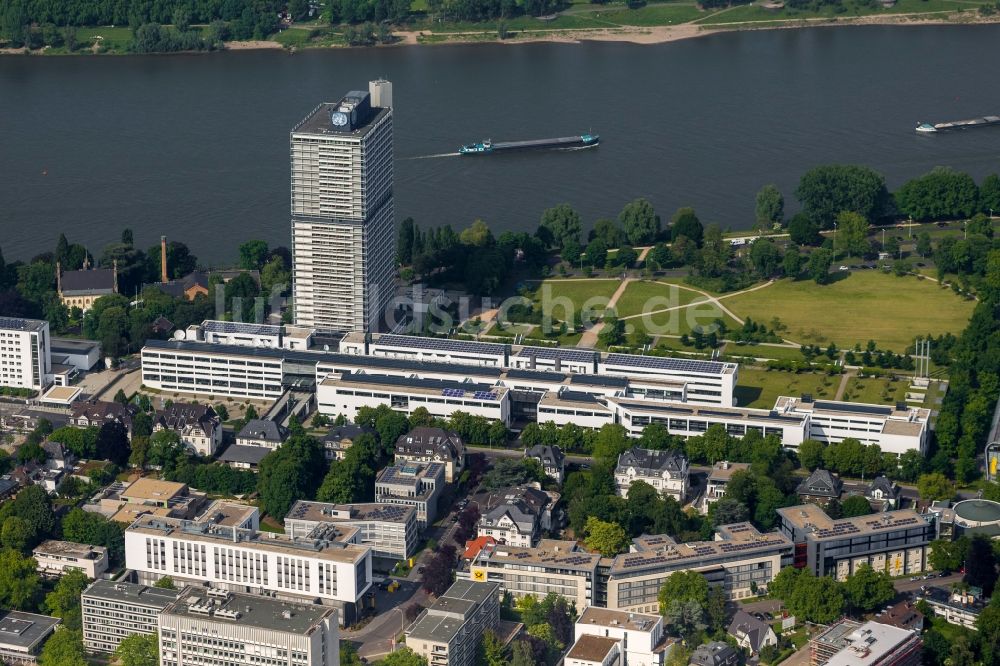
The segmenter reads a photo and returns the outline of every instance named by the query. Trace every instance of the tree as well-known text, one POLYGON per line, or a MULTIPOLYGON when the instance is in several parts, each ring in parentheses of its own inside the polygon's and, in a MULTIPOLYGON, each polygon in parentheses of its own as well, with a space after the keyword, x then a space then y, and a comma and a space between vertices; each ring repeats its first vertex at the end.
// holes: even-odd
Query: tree
POLYGON ((807 570, 791 567, 785 567, 779 571, 771 582, 768 587, 770 593, 777 598, 785 600, 789 599, 797 586, 799 578, 807 574, 807 570))
POLYGON ((793 243, 799 245, 814 246, 819 245, 822 241, 822 237, 819 231, 819 224, 804 213, 798 213, 790 219, 788 226, 789 236, 793 243))
POLYGON ((153 587, 161 589, 174 590, 177 588, 171 576, 163 576, 154 583, 153 587))
POLYGON ((841 517, 844 518, 867 515, 871 513, 871 506, 866 498, 860 495, 852 495, 843 500, 841 504, 841 517))
POLYGON ((261 271, 261 293, 267 297, 274 293, 276 286, 279 293, 286 293, 291 283, 291 272, 285 267, 284 260, 280 257, 274 257, 264 265, 261 271))
POLYGON ((994 173, 986 176, 983 180, 979 187, 980 211, 994 215, 1000 210, 1000 176, 994 173))
POLYGON ((127 465, 130 453, 130 449, 127 431, 121 423, 115 420, 111 420, 104 423, 98 431, 96 441, 96 452, 98 458, 112 461, 121 468, 127 465))
POLYGON ((852 165, 829 165, 814 168, 804 174, 795 193, 807 215, 822 228, 830 228, 837 215, 845 211, 857 213, 870 222, 881 216, 889 202, 889 195, 882 175, 867 167, 852 165))
POLYGON ((36 485, 32 485, 20 491, 12 501, 4 505, 0 515, 5 519, 10 515, 19 517, 26 522, 34 536, 26 547, 32 549, 37 542, 55 535, 56 521, 51 504, 51 499, 44 489, 36 485))
POLYGON ((997 580, 997 558, 989 538, 980 534, 972 537, 969 544, 969 549, 965 560, 966 572, 963 580, 967 585, 978 587, 982 589, 984 597, 991 597, 997 580))
POLYGON ((407 217, 401 222, 397 235, 397 260, 400 264, 407 265, 412 263, 414 255, 414 246, 417 230, 415 222, 412 217, 407 217))
POLYGON ((931 172, 904 183, 895 194, 896 205, 901 213, 921 221, 939 219, 968 218, 979 210, 979 190, 970 175, 945 167, 935 167, 931 172))
POLYGON ((953 541, 942 539, 931 542, 930 547, 929 563, 933 569, 941 571, 955 571, 961 569, 965 564, 970 548, 970 540, 966 537, 961 537, 953 541))
POLYGON ((295 501, 315 496, 316 491, 323 479, 327 466, 322 448, 318 441, 309 436, 293 435, 280 447, 263 458, 259 466, 257 487, 260 495, 260 507, 271 516, 284 516, 295 501))
POLYGON ((539 662, 538 658, 529 641, 525 640, 515 640, 512 646, 512 658, 509 666, 536 666, 539 662))
POLYGON ((40 587, 40 580, 36 570, 37 565, 35 559, 28 557, 24 557, 17 551, 10 549, 5 549, 0 552, 0 606, 20 610, 30 607, 40 587))
POLYGON ((785 275, 793 279, 797 279, 802 269, 804 259, 800 253, 797 245, 790 245, 784 254, 782 261, 782 269, 785 275))
POLYGON ((856 569, 853 575, 849 576, 843 586, 843 590, 847 600, 853 608, 863 612, 870 612, 884 605, 896 595, 892 580, 885 571, 876 572, 869 564, 864 564, 856 569))
POLYGON ((564 248, 567 242, 571 239, 578 242, 581 229, 581 222, 579 214, 568 204, 564 203, 545 210, 541 216, 540 228, 547 231, 556 246, 560 249, 564 248))
POLYGON ((659 232, 659 220, 651 204, 646 199, 640 198, 625 205, 618 217, 618 222, 624 233, 625 237, 632 246, 641 245, 653 242, 659 232))
POLYGON ((729 497, 724 497, 710 505, 709 512, 714 526, 732 524, 748 520, 749 516, 749 511, 747 505, 740 500, 729 497))
POLYGON ((89 580, 85 573, 78 569, 70 569, 63 574, 56 583, 52 590, 44 599, 43 608, 46 613, 55 617, 61 618, 64 627, 75 630, 81 630, 81 603, 80 596, 89 584, 89 580))
POLYGON ((784 200, 782 194, 774 184, 768 184, 761 188, 757 194, 756 199, 755 214, 758 227, 763 228, 770 228, 781 223, 784 217, 784 200))
POLYGON ((604 266, 608 255, 608 247, 605 241, 601 237, 596 237, 588 243, 585 253, 585 261, 592 266, 596 267, 600 267, 604 266))
POLYGON ((674 599, 667 603, 665 607, 661 605, 661 611, 665 619, 665 623, 669 625, 675 633, 687 640, 708 628, 706 620, 704 607, 696 601, 685 601, 674 599))
POLYGON ((494 631, 488 630, 484 632, 479 645, 479 656, 478 663, 482 666, 506 666, 507 662, 504 653, 504 646, 494 631))
POLYGON ((421 577, 421 584, 424 590, 435 596, 439 596, 445 592, 451 584, 453 579, 453 571, 455 560, 455 548, 449 544, 440 545, 438 550, 427 562, 421 577))
POLYGON ((750 261, 753 266, 756 273, 763 278, 767 278, 776 274, 782 265, 782 253, 772 240, 764 238, 759 238, 753 242, 750 248, 749 257, 750 261))
POLYGON ((695 245, 700 247, 703 241, 704 229, 693 208, 689 207, 682 207, 675 212, 671 219, 671 239, 676 242, 678 238, 685 237, 694 242, 695 245))
POLYGON ((39 666, 87 666, 81 632, 77 630, 58 628, 45 643, 39 658, 39 666))
POLYGON ((828 576, 816 578, 809 574, 800 577, 790 597, 786 601, 787 609, 799 618, 812 622, 827 624, 834 620, 842 614, 845 601, 840 584, 828 576))
POLYGON ((810 278, 814 280, 817 284, 824 284, 828 282, 830 278, 830 270, 833 260, 833 256, 831 251, 824 248, 818 248, 811 252, 806 263, 806 270, 810 278))
POLYGON ((615 221, 607 218, 603 218, 597 220, 590 236, 590 240, 601 240, 606 248, 616 248, 622 243, 622 234, 620 229, 615 221))
POLYGON ((703 574, 695 571, 684 570, 671 573, 664 582, 658 594, 658 601, 662 613, 673 601, 688 602, 693 602, 703 605, 707 605, 709 594, 709 585, 703 574))
POLYGON ((159 666, 159 656, 158 638, 156 634, 131 634, 122 640, 114 654, 122 666, 159 666))
POLYGON ((811 472, 822 466, 824 453, 826 446, 823 442, 811 439, 806 439, 799 445, 798 453, 800 464, 811 472))
POLYGON ((837 217, 837 228, 835 236, 836 249, 841 249, 847 252, 848 256, 856 255, 862 256, 868 248, 867 238, 869 226, 868 221, 860 214, 848 211, 843 211, 837 217))
POLYGON ((698 268, 701 274, 708 277, 717 277, 723 274, 726 268, 733 249, 731 243, 723 237, 722 232, 718 225, 710 224, 705 231, 699 256, 698 268))
POLYGON ((121 524, 111 520, 98 513, 85 511, 79 507, 75 507, 63 517, 61 526, 64 540, 102 546, 108 548, 111 559, 116 562, 121 562, 124 558, 124 529, 121 524))
POLYGON ((587 547, 597 551, 606 557, 612 557, 628 549, 629 539, 623 528, 618 523, 605 522, 592 515, 587 521, 585 527, 586 537, 584 541, 587 547))
POLYGON ((918 491, 921 499, 933 501, 938 500, 952 499, 955 494, 955 488, 953 483, 949 479, 939 472, 934 472, 921 475, 917 480, 918 491))

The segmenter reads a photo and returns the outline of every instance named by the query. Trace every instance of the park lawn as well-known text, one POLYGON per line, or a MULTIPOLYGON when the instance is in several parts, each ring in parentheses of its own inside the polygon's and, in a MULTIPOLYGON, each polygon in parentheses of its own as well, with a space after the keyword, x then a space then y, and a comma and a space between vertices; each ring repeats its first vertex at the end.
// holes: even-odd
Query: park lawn
POLYGON ((651 336, 692 334, 697 326, 706 334, 713 330, 716 319, 722 319, 730 330, 741 327, 741 324, 722 311, 717 304, 706 301, 698 301, 684 308, 655 314, 646 315, 625 320, 626 327, 634 326, 646 331, 651 336))
POLYGON ((127 51, 133 42, 132 32, 128 26, 99 26, 97 27, 81 27, 76 29, 77 41, 84 48, 93 44, 98 36, 103 38, 100 42, 101 46, 109 51, 120 52, 127 51))
POLYGON ((842 348, 851 348, 857 343, 865 344, 869 339, 876 340, 880 349, 902 351, 912 342, 915 335, 929 333, 935 335, 947 332, 958 333, 964 328, 975 305, 928 280, 920 280, 913 276, 899 277, 877 271, 861 271, 841 274, 831 284, 818 285, 811 281, 781 280, 766 288, 725 299, 726 306, 740 316, 768 322, 776 317, 787 326, 784 337, 803 343, 826 345, 832 341, 842 348))
POLYGON ((318 46, 343 45, 344 41, 342 35, 335 33, 328 27, 321 27, 309 26, 297 27, 293 26, 274 35, 272 39, 287 48, 303 48, 309 46, 318 46))
POLYGON ((815 398, 831 399, 835 396, 840 380, 840 376, 828 376, 823 373, 796 373, 785 371, 759 369, 740 366, 738 384, 735 391, 738 406, 769 409, 773 407, 777 398, 782 395, 796 397, 806 393, 810 394, 815 398))
POLYGON ((595 18, 611 23, 622 25, 643 27, 687 23, 707 14, 694 4, 669 4, 652 4, 636 9, 614 9, 596 13, 595 18))
POLYGON ((689 304, 696 301, 707 300, 704 296, 693 291, 682 289, 675 285, 648 281, 634 281, 629 284, 617 302, 615 308, 619 317, 626 317, 689 304))
POLYGON ((561 320, 569 320, 569 314, 565 307, 570 305, 576 312, 580 312, 585 305, 597 313, 603 313, 610 299, 622 282, 617 279, 603 279, 571 280, 549 279, 540 283, 535 292, 534 300, 541 308, 543 312, 561 320))
POLYGON ((845 3, 846 11, 837 15, 832 5, 825 6, 819 10, 799 10, 788 7, 778 10, 768 10, 757 4, 736 7, 710 15, 698 21, 699 25, 713 25, 768 21, 790 21, 819 18, 846 19, 858 16, 886 14, 952 12, 967 10, 975 11, 981 3, 976 0, 900 0, 891 8, 871 7, 863 4, 845 3))
POLYGON ((905 402, 906 394, 909 384, 909 377, 904 377, 892 382, 889 378, 879 377, 854 377, 849 380, 842 400, 853 402, 858 402, 876 404, 888 404, 893 405, 899 402, 905 402))
POLYGON ((541 326, 535 328, 523 339, 523 344, 530 345, 532 340, 546 340, 558 342, 558 346, 569 347, 578 345, 583 333, 574 332, 570 332, 565 335, 561 335, 554 337, 549 337, 544 334, 541 326))

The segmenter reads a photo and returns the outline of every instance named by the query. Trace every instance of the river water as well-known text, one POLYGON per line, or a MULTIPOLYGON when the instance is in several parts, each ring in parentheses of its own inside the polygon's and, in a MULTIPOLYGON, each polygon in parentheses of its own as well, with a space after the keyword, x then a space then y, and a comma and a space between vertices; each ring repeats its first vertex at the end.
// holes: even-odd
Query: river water
POLYGON ((465 225, 480 216, 496 229, 534 230, 544 207, 570 201, 589 223, 614 214, 631 198, 647 196, 666 220, 677 206, 694 205, 702 219, 736 229, 752 225, 755 191, 770 181, 780 186, 789 201, 800 174, 813 165, 836 162, 868 164, 885 173, 891 188, 940 164, 967 171, 979 178, 1000 168, 1000 127, 927 137, 912 131, 917 121, 942 121, 1000 113, 1000 93, 993 54, 1000 39, 1000 26, 840 27, 728 33, 655 46, 608 43, 455 46, 300 52, 238 52, 189 56, 0 58, 0 246, 9 261, 53 248, 59 231, 95 251, 131 226, 143 248, 163 235, 186 242, 204 262, 231 261, 240 240, 257 237, 276 245, 289 243, 288 188, 288 131, 315 106, 382 75, 394 82, 397 217, 413 216, 422 225, 465 225), (430 157, 486 137, 498 140, 561 136, 591 131, 602 135, 600 148, 573 152, 472 157, 430 157))

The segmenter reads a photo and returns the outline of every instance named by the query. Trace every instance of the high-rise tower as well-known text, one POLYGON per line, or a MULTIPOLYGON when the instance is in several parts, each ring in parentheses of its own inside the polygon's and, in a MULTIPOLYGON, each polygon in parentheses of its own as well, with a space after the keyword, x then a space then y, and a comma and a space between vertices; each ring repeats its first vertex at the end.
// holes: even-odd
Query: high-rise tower
POLYGON ((371 81, 369 92, 351 91, 338 102, 321 104, 291 131, 291 199, 294 308, 296 323, 326 331, 375 331, 394 290, 394 218, 393 195, 392 91, 390 81, 371 81))

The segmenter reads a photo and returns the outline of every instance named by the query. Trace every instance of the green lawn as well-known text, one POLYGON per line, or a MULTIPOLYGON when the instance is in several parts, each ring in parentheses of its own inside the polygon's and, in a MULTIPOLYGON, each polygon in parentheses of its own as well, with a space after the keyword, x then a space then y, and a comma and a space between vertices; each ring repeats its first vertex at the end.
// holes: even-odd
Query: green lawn
POLYGON ((809 10, 798 10, 788 7, 776 10, 766 9, 756 4, 737 7, 710 15, 698 21, 699 25, 713 25, 746 22, 775 21, 790 21, 806 19, 826 18, 830 19, 869 15, 889 15, 905 13, 921 13, 952 12, 964 10, 975 11, 978 6, 987 2, 974 0, 898 0, 893 7, 884 8, 880 5, 873 7, 866 4, 849 2, 845 3, 846 11, 839 14, 834 11, 834 5, 828 5, 817 11, 809 10))
POLYGON ((894 404, 898 402, 905 402, 906 393, 909 386, 909 378, 902 378, 892 381, 888 378, 878 378, 872 377, 860 378, 856 377, 849 380, 848 384, 843 397, 845 401, 879 404, 894 404))
POLYGON ((83 49, 97 41, 98 36, 104 38, 98 41, 102 48, 110 51, 119 52, 127 51, 132 42, 132 33, 128 26, 111 27, 106 25, 99 27, 83 27, 77 28, 77 40, 83 49))
POLYGON ((827 376, 821 373, 794 373, 783 371, 765 370, 740 366, 739 378, 735 393, 739 407, 772 408, 777 398, 782 395, 797 397, 804 393, 809 393, 815 398, 833 399, 840 382, 840 376, 827 376))
POLYGON ((727 307, 740 316, 766 322, 777 317, 788 327, 783 336, 798 342, 825 345, 832 340, 841 348, 849 348, 873 338, 881 348, 901 351, 919 334, 959 333, 964 327, 975 305, 930 281, 909 276, 900 278, 877 271, 859 271, 838 275, 836 281, 827 285, 817 285, 811 281, 782 280, 764 289, 732 297, 724 301, 727 307))
POLYGON ((567 280, 550 279, 541 283, 536 290, 533 300, 541 306, 543 312, 561 320, 569 318, 569 308, 579 313, 584 307, 599 313, 604 311, 611 297, 622 282, 616 279, 567 280))
POLYGON ((740 328, 740 324, 730 317, 722 312, 716 304, 705 301, 699 301, 684 308, 656 314, 651 314, 626 320, 626 327, 633 326, 643 329, 652 336, 690 334, 699 326, 704 333, 709 332, 717 319, 723 319, 729 329, 740 328))
POLYGON ((689 304, 696 301, 705 300, 704 296, 696 292, 681 288, 677 286, 645 281, 636 281, 628 285, 616 304, 616 309, 620 318, 689 304))
POLYGON ((759 344, 745 344, 727 343, 723 350, 723 354, 735 356, 749 356, 757 358, 763 358, 779 360, 795 360, 800 361, 805 359, 798 347, 783 347, 759 344))
POLYGON ((647 27, 647 26, 674 25, 688 22, 708 14, 698 9, 695 4, 671 4, 651 4, 638 9, 628 9, 622 8, 599 12, 594 15, 596 19, 620 25, 647 27))

